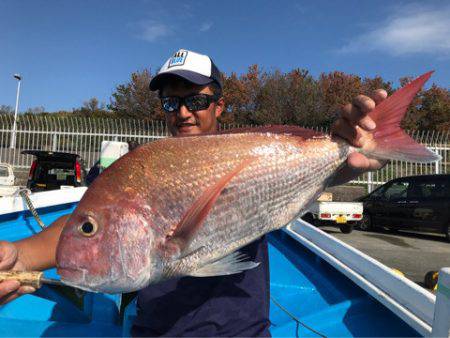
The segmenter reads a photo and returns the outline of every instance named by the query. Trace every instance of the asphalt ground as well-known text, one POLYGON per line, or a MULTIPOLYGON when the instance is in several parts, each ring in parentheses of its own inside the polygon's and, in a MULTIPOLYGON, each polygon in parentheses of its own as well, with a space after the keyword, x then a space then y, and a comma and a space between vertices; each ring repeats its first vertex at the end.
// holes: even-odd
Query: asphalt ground
POLYGON ((424 279, 427 272, 432 271, 437 271, 443 267, 450 267, 450 242, 447 241, 444 236, 430 234, 406 232, 402 231, 395 232, 387 230, 379 230, 375 232, 366 232, 355 229, 349 234, 343 234, 337 227, 329 226, 320 226, 321 229, 348 244, 383 263, 387 266, 402 272, 406 277, 424 287, 424 279))

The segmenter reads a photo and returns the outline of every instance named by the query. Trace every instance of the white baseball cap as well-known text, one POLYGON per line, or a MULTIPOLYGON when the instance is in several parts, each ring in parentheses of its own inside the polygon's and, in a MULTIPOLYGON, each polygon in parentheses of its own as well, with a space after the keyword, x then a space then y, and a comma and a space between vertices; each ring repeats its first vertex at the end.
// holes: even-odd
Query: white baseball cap
POLYGON ((204 85, 215 82, 222 88, 221 73, 209 56, 200 54, 184 49, 180 49, 169 58, 161 68, 155 77, 150 82, 150 90, 154 91, 160 89, 162 84, 166 79, 174 76, 179 77, 198 85, 204 85))

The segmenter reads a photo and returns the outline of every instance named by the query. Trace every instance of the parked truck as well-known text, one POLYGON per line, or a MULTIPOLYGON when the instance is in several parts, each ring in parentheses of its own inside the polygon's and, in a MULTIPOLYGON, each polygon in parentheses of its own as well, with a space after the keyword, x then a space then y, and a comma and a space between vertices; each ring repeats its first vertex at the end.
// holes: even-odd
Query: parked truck
POLYGON ((315 203, 309 208, 309 212, 302 217, 306 221, 316 226, 325 225, 337 225, 343 234, 352 232, 355 225, 363 219, 363 203, 359 202, 342 202, 332 201, 332 194, 328 192, 321 194, 315 203))
POLYGON ((15 183, 15 177, 12 166, 9 164, 4 163, 0 163, 0 197, 9 196, 16 194, 16 192, 23 187, 14 185, 15 183))

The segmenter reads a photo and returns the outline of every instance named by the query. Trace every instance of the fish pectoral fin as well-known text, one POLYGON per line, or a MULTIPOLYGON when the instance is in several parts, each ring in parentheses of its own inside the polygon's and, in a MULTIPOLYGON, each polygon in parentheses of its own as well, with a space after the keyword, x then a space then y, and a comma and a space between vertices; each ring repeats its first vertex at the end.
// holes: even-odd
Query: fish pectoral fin
POLYGON ((227 275, 235 274, 247 270, 257 267, 261 263, 247 260, 248 256, 237 251, 219 260, 215 261, 200 268, 188 274, 191 276, 200 277, 207 277, 227 275))
POLYGON ((187 248, 196 232, 202 225, 217 199, 223 190, 230 181, 249 164, 250 160, 245 160, 224 176, 217 182, 205 190, 186 213, 176 227, 170 237, 167 238, 167 241, 176 243, 180 248, 181 253, 187 248))

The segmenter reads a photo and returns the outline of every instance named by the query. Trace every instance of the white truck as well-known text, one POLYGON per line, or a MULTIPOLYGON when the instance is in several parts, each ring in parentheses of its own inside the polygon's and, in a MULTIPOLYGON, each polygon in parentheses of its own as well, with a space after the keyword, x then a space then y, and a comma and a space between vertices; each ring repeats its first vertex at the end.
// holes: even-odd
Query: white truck
POLYGON ((0 163, 0 197, 9 196, 16 194, 18 190, 22 188, 21 186, 16 186, 14 185, 15 181, 15 177, 12 166, 9 164, 4 163, 0 163))
POLYGON ((332 194, 327 192, 322 194, 314 204, 309 208, 309 212, 302 217, 306 221, 317 226, 328 224, 336 224, 343 233, 351 233, 356 223, 362 220, 363 212, 363 203, 359 202, 332 202, 332 194))

